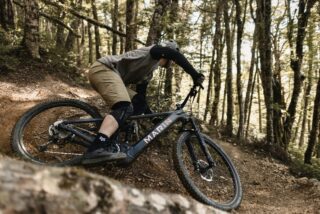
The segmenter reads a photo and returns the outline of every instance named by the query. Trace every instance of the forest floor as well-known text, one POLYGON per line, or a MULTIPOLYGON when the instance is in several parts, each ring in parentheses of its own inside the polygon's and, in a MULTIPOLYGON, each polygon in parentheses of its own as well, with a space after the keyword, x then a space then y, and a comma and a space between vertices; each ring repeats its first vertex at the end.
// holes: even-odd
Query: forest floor
MULTIPOLYGON (((245 147, 221 141, 218 142, 232 158, 239 172, 241 178, 244 191, 244 197, 240 208, 232 212, 237 213, 320 213, 320 184, 313 179, 301 178, 296 178, 290 174, 289 167, 285 165, 265 154, 262 150, 247 146, 245 147)), ((61 74, 51 75, 41 69, 36 71, 32 69, 26 68, 17 72, 0 72, 0 131, 1 153, 11 156, 14 156, 11 150, 10 143, 10 133, 15 123, 21 115, 29 108, 42 101, 58 97, 81 99, 91 103, 101 108, 104 106, 103 102, 97 94, 87 85, 82 85, 76 84, 68 74, 61 74)), ((148 148, 147 152, 140 156, 136 162, 128 168, 124 169, 115 167, 100 167, 90 168, 86 170, 112 177, 126 184, 134 186, 138 188, 147 188, 165 192, 187 194, 173 169, 170 149, 160 144, 156 144, 148 148)))

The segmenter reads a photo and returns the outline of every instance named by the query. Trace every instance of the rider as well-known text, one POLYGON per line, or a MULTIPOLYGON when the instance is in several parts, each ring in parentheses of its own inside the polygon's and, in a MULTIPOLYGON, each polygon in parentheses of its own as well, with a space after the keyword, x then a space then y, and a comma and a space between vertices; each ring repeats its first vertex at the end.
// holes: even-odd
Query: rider
POLYGON ((148 47, 144 47, 127 52, 121 55, 111 55, 100 58, 91 67, 89 74, 89 80, 94 89, 99 93, 111 108, 111 113, 105 117, 102 123, 93 145, 89 147, 85 155, 84 162, 89 163, 93 163, 110 160, 121 159, 125 158, 126 154, 122 152, 116 152, 110 142, 110 138, 115 131, 121 126, 130 115, 147 113, 151 113, 146 101, 146 91, 148 83, 152 77, 153 71, 159 66, 167 68, 170 67, 173 61, 184 69, 192 77, 194 84, 199 85, 203 82, 204 76, 196 71, 193 67, 179 50, 179 47, 175 41, 169 40, 156 45, 152 45, 148 47), (126 87, 129 84, 136 84, 136 92, 126 87))

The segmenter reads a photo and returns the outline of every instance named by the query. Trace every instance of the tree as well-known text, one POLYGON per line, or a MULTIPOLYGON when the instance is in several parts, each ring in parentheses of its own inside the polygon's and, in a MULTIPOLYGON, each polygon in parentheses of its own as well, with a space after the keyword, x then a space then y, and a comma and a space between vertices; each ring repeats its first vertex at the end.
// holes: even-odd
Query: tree
POLYGON ((91 25, 92 24, 88 23, 88 38, 89 54, 89 64, 92 64, 93 62, 93 42, 91 29, 91 25))
POLYGON ((243 102, 242 92, 241 71, 241 52, 242 38, 244 25, 246 14, 247 0, 245 1, 245 5, 243 15, 243 19, 241 19, 242 11, 240 0, 234 0, 234 1, 236 8, 236 13, 237 33, 237 93, 238 97, 239 115, 239 125, 238 129, 237 136, 238 139, 242 139, 244 134, 244 113, 243 102))
POLYGON ((38 1, 36 0, 24 0, 25 10, 24 36, 22 42, 22 44, 26 49, 29 55, 33 58, 38 59, 40 58, 39 49, 40 45, 39 24, 39 8, 38 1))
POLYGON ((4 30, 8 31, 10 29, 14 29, 15 26, 14 21, 14 14, 12 0, 0 0, 0 24, 4 30))
POLYGON ((149 31, 146 43, 147 46, 158 42, 161 35, 162 27, 161 22, 162 24, 162 18, 167 10, 170 6, 171 0, 156 0, 155 10, 154 11, 150 25, 149 31))
MULTIPOLYGON (((166 29, 168 36, 169 39, 173 39, 175 35, 175 31, 174 24, 176 19, 177 21, 178 13, 178 0, 172 0, 172 2, 169 13, 169 22, 166 27, 166 29)), ((165 96, 169 98, 172 102, 172 82, 174 69, 171 65, 171 67, 166 69, 165 84, 164 88, 165 94, 165 96)))
POLYGON ((256 54, 257 34, 257 30, 256 25, 254 31, 253 35, 251 51, 251 58, 249 72, 249 77, 248 82, 245 99, 244 108, 244 121, 245 123, 248 117, 248 115, 247 117, 249 103, 251 95, 254 92, 250 89, 254 88, 252 87, 253 81, 254 67, 256 60, 256 54))
MULTIPOLYGON (((118 11, 118 0, 115 0, 113 1, 114 5, 112 13, 112 27, 113 29, 117 29, 118 19, 119 12, 118 11)), ((117 34, 113 32, 112 35, 112 55, 116 55, 117 53, 117 34)), ((128 14, 128 11, 127 12, 128 14)))
MULTIPOLYGON (((308 22, 310 14, 312 8, 316 2, 316 0, 308 0, 310 1, 299 0, 298 18, 297 29, 296 43, 295 52, 291 51, 290 66, 294 73, 294 85, 291 98, 290 103, 287 110, 287 116, 284 123, 284 131, 280 145, 286 150, 287 150, 291 137, 292 127, 294 122, 298 100, 301 90, 302 83, 305 77, 301 72, 301 68, 304 54, 303 51, 303 46, 304 40, 306 33, 306 29, 308 22)), ((289 42, 292 46, 292 39, 293 32, 289 30, 288 36, 289 42)), ((288 6, 288 10, 291 8, 288 6)), ((290 28, 292 25, 289 25, 290 28)))
POLYGON ((308 145, 305 153, 304 162, 307 164, 311 164, 311 160, 314 149, 316 143, 317 137, 317 133, 319 129, 320 113, 320 77, 319 77, 317 85, 316 96, 314 102, 313 118, 312 123, 312 128, 309 137, 308 145))
MULTIPOLYGON (((221 68, 223 49, 224 45, 222 41, 223 36, 223 32, 221 24, 221 21, 223 12, 224 2, 223 0, 219 0, 217 3, 216 7, 215 26, 215 32, 213 40, 213 46, 211 64, 210 69, 210 73, 213 72, 214 76, 214 98, 211 110, 211 115, 210 124, 215 125, 217 125, 218 119, 218 108, 220 99, 221 79, 221 68)), ((209 77, 210 82, 212 77, 209 77)), ((210 83, 208 87, 211 87, 210 83)))
POLYGON ((299 147, 301 147, 302 146, 304 142, 304 138, 305 132, 306 122, 308 111, 309 99, 312 85, 313 71, 314 66, 313 65, 314 53, 315 51, 313 45, 314 36, 315 30, 315 26, 313 21, 312 19, 310 20, 308 38, 307 42, 308 46, 308 79, 307 85, 305 91, 304 101, 303 112, 303 117, 301 126, 301 130, 299 143, 299 147))
POLYGON ((134 46, 135 31, 135 27, 136 27, 134 22, 135 12, 134 8, 135 4, 134 5, 134 0, 127 0, 126 3, 126 34, 125 51, 127 51, 132 50, 134 46))
POLYGON ((65 46, 65 50, 68 52, 72 51, 74 48, 74 46, 76 41, 76 37, 73 32, 78 32, 78 29, 80 25, 80 19, 76 18, 71 22, 70 27, 71 27, 73 31, 69 31, 69 32, 66 39, 65 46))
MULTIPOLYGON (((57 26, 56 37, 56 48, 60 48, 60 49, 64 47, 65 42, 64 31, 65 28, 61 25, 58 24, 57 26)), ((60 8, 58 8, 58 12, 57 16, 59 20, 64 21, 66 15, 65 11, 64 11, 60 8)), ((64 3, 64 0, 60 0, 61 3, 64 3)))
POLYGON ((232 44, 230 26, 230 16, 228 10, 229 10, 228 3, 229 2, 225 2, 223 11, 224 11, 225 32, 225 37, 227 49, 227 74, 226 81, 227 101, 227 116, 226 133, 228 136, 232 136, 233 132, 233 99, 232 78, 232 44))
POLYGON ((265 101, 267 112, 267 116, 266 120, 267 126, 267 142, 269 145, 273 144, 274 139, 273 120, 273 93, 272 80, 273 76, 272 69, 271 38, 270 32, 271 22, 271 0, 256 0, 257 7, 256 14, 256 22, 257 30, 258 46, 260 57, 261 77, 265 101))
MULTIPOLYGON (((95 35, 95 45, 96 55, 96 59, 102 58, 101 57, 100 49, 101 41, 100 36, 99 27, 95 25, 94 29, 95 35)), ((97 11, 96 2, 95 0, 91 0, 92 12, 94 19, 98 21, 98 16, 97 11)))

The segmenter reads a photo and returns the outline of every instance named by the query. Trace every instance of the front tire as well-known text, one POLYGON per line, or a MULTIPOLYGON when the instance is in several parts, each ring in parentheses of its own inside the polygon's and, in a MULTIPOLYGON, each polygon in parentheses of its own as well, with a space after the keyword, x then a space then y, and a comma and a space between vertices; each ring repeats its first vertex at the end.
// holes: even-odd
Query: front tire
MULTIPOLYGON (((57 130, 54 125, 61 121, 69 119, 101 118, 100 113, 93 107, 88 104, 78 100, 66 99, 61 99, 38 104, 29 110, 18 120, 13 129, 11 137, 11 144, 12 148, 16 154, 25 159, 38 164, 61 166, 74 165, 79 164, 86 149, 87 148, 76 143, 82 140, 65 130, 57 130)), ((94 131, 98 129, 97 124, 88 124, 76 124, 79 129, 87 130, 89 129, 94 131)))
POLYGON ((237 208, 240 204, 242 199, 242 189, 239 176, 231 160, 230 159, 220 146, 215 143, 207 136, 203 134, 202 135, 210 154, 216 165, 206 170, 199 170, 199 168, 205 169, 208 165, 207 160, 201 148, 198 140, 194 133, 188 132, 184 132, 180 137, 174 150, 173 155, 174 165, 177 173, 180 179, 187 190, 194 198, 201 202, 223 210, 229 210, 237 208), (196 158, 192 158, 191 150, 193 150, 196 158))

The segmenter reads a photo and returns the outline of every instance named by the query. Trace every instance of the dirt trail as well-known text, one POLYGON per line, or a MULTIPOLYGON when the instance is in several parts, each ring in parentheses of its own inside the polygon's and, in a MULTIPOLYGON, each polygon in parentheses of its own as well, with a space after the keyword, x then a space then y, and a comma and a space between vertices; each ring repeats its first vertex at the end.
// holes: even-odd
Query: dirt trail
MULTIPOLYGON (((244 197, 241 207, 233 213, 320 213, 320 186, 318 182, 304 178, 298 179, 290 175, 288 167, 268 157, 264 156, 262 152, 239 147, 226 142, 219 142, 233 159, 240 174, 244 191, 244 197)), ((89 88, 81 87, 67 82, 63 82, 57 78, 49 75, 42 75, 41 78, 34 79, 30 77, 35 75, 22 75, 19 79, 16 74, 11 74, 4 76, 0 74, 0 133, 1 153, 12 156, 10 145, 10 134, 13 126, 22 113, 35 104, 45 100, 57 97, 66 97, 86 100, 99 106, 103 105, 102 101, 98 99, 97 94, 89 88)), ((171 157, 171 150, 160 145, 149 147, 147 154, 143 154, 133 165, 126 169, 113 168, 107 167, 91 168, 87 170, 113 177, 125 183, 141 188, 150 188, 165 192, 170 192, 186 194, 173 169, 171 157)))

